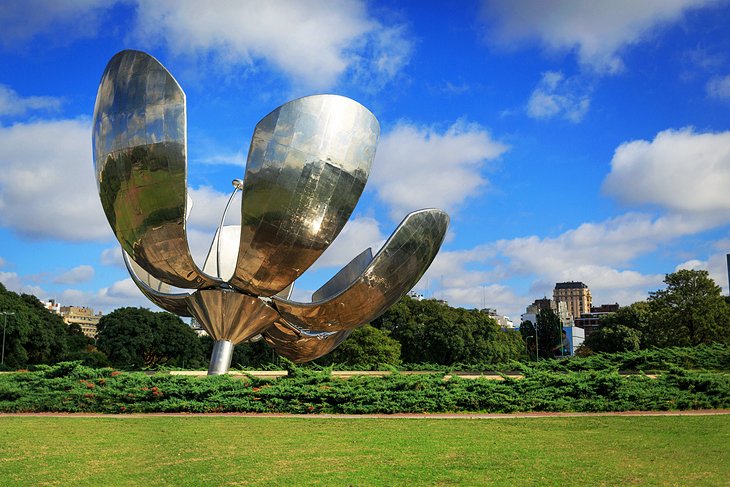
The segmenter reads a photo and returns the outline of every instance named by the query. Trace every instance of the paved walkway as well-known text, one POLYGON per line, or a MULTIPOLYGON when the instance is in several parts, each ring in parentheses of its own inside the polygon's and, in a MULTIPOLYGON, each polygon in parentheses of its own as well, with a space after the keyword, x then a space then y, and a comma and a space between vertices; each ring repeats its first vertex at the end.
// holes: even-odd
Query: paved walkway
POLYGON ((705 409, 703 410, 671 411, 635 411, 591 413, 551 412, 516 413, 510 414, 464 413, 455 413, 413 414, 409 413, 393 414, 364 414, 360 415, 344 414, 287 414, 265 413, 161 413, 127 414, 65 413, 0 413, 0 418, 11 417, 54 417, 91 418, 116 418, 120 419, 154 417, 228 417, 302 419, 466 419, 470 420, 479 419, 517 419, 546 418, 628 416, 691 416, 730 415, 730 409, 705 409))

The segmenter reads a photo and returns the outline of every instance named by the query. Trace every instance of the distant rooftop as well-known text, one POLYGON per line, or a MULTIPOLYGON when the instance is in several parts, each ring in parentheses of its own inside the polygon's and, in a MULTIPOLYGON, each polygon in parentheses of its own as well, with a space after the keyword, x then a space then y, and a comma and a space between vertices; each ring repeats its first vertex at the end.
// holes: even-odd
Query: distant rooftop
POLYGON ((556 283, 555 288, 556 289, 575 289, 588 288, 588 286, 581 282, 577 282, 572 281, 568 282, 556 283))

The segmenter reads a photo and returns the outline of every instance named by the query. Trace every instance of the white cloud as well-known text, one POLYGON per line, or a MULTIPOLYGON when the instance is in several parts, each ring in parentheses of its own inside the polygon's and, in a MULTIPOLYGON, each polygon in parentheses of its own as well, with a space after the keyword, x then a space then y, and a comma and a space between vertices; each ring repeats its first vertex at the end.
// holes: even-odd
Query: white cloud
POLYGON ((41 288, 40 286, 27 284, 21 276, 14 272, 0 272, 0 282, 5 286, 7 290, 23 294, 29 294, 37 296, 40 299, 45 299, 47 295, 46 291, 41 288))
POLYGON ((714 77, 708 81, 706 87, 706 91, 708 96, 719 99, 730 100, 730 75, 722 77, 714 77))
POLYGON ((562 73, 549 71, 544 73, 539 83, 531 95, 527 105, 527 113, 531 118, 546 119, 561 116, 570 121, 576 123, 582 120, 590 107, 590 98, 584 89, 578 86, 577 78, 566 80, 562 73))
POLYGON ((63 273, 54 279, 53 283, 60 284, 75 284, 88 281, 94 277, 94 268, 88 265, 81 265, 63 273))
POLYGON ((681 270, 707 270, 707 262, 695 259, 692 259, 679 264, 675 268, 675 272, 681 270))
POLYGON ((97 34, 102 14, 115 2, 107 0, 79 0, 67 1, 45 0, 4 1, 0 9, 0 30, 3 34, 0 41, 6 48, 28 40, 39 35, 46 35, 52 43, 67 43, 78 38, 92 37, 97 34), (53 29, 55 34, 52 38, 46 34, 53 29))
POLYGON ((517 2, 506 0, 483 0, 482 14, 495 27, 487 33, 491 41, 510 46, 519 41, 537 39, 548 49, 554 51, 576 51, 579 63, 599 73, 616 73, 624 67, 620 52, 628 46, 640 43, 655 33, 661 27, 680 20, 688 10, 705 6, 716 2, 712 0, 617 0, 598 2, 587 2, 571 0, 556 0, 546 3, 541 0, 524 0, 517 2))
POLYGON ((59 302, 63 305, 67 305, 84 306, 107 313, 118 307, 130 306, 135 307, 143 307, 157 310, 158 308, 147 299, 139 290, 130 277, 114 282, 111 286, 102 288, 95 292, 90 292, 73 289, 64 290, 59 297, 59 302))
MULTIPOLYGON (((230 193, 223 193, 216 190, 209 186, 200 186, 198 189, 189 189, 189 195, 193 202, 193 205, 188 217, 188 225, 196 228, 215 231, 219 224, 227 203, 230 197, 230 193)), ((227 225, 238 224, 240 221, 240 210, 241 200, 240 190, 232 202, 227 214, 226 221, 227 225)), ((230 186, 232 194, 234 186, 230 186)))
POLYGON ((409 59, 411 42, 406 39, 401 26, 386 26, 369 15, 365 3, 357 0, 347 0, 334 3, 321 0, 310 0, 293 2, 280 0, 260 1, 221 1, 213 6, 193 0, 139 0, 137 22, 133 37, 145 44, 164 43, 176 54, 186 56, 198 55, 204 58, 210 55, 228 64, 239 64, 254 70, 262 59, 277 67, 296 80, 313 88, 331 87, 341 75, 350 70, 356 75, 366 73, 373 78, 391 79, 409 59))
MULTIPOLYGON (((712 222, 676 215, 655 218, 641 214, 627 214, 606 221, 583 224, 556 237, 544 238, 533 236, 498 241, 459 251, 441 251, 416 289, 430 296, 443 297, 453 304, 474 307, 496 307, 499 312, 517 318, 536 297, 550 296, 555 283, 572 280, 585 282, 591 288, 596 304, 619 302, 623 305, 646 299, 648 292, 662 287, 663 274, 643 273, 633 269, 633 261, 660 248, 667 243, 712 228, 712 222)), ((714 265, 719 270, 722 263, 714 265)))
POLYGON ((61 100, 57 98, 45 96, 36 96, 22 97, 11 88, 5 85, 0 85, 0 116, 9 115, 13 116, 18 115, 22 115, 30 111, 40 110, 57 111, 61 106, 61 100))
POLYGON ((717 133, 696 133, 691 127, 678 130, 668 130, 658 133, 653 141, 639 140, 624 143, 617 148, 611 162, 611 171, 604 181, 603 191, 625 203, 658 205, 672 211, 692 213, 698 218, 700 213, 722 219, 730 209, 730 199, 727 192, 730 187, 730 131, 717 133))
POLYGON ((0 225, 10 227, 22 235, 38 238, 56 238, 72 241, 78 241, 109 238, 113 235, 104 216, 94 178, 91 151, 91 128, 86 120, 62 120, 58 121, 43 121, 0 128, 0 225))
POLYGON ((505 144, 495 141, 486 129, 476 124, 457 122, 443 133, 439 133, 433 128, 419 127, 406 123, 400 123, 391 131, 383 136, 379 144, 370 180, 375 187, 378 197, 390 206, 392 218, 399 220, 408 212, 427 207, 436 207, 452 212, 469 197, 473 196, 489 182, 480 174, 486 162, 496 159, 508 149, 505 144))
POLYGON ((100 260, 103 265, 114 266, 121 268, 126 269, 123 259, 121 247, 120 245, 116 245, 112 247, 107 248, 102 251, 100 256, 100 260))

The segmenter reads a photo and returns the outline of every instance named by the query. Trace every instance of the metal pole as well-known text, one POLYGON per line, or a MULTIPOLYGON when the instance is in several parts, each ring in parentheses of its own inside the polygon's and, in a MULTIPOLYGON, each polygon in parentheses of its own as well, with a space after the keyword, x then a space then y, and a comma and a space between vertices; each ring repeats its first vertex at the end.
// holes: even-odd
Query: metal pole
POLYGON ((2 343, 2 353, 0 363, 2 365, 4 365, 5 345, 6 328, 7 324, 7 316, 9 315, 13 315, 16 313, 12 312, 3 311, 2 313, 4 316, 3 336, 2 343))
POLYGON ((216 247, 216 265, 218 277, 221 277, 220 255, 221 241, 222 236, 221 234, 224 223, 228 209, 234 197, 239 189, 242 190, 243 188, 243 181, 236 179, 232 181, 234 189, 229 199, 225 208, 217 231, 218 237, 216 247))

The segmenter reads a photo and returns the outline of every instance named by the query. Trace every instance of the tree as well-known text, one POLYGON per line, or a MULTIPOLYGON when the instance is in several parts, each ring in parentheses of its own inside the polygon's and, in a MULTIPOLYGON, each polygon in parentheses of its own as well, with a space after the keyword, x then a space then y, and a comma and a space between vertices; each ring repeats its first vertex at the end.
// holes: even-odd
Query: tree
POLYGON ((483 312, 451 307, 434 300, 416 300, 406 296, 372 323, 373 327, 389 332, 391 337, 401 343, 401 359, 407 363, 421 363, 426 362, 447 365, 455 363, 486 363, 505 362, 519 357, 523 346, 516 334, 503 332, 496 321, 483 312))
POLYGON ((7 316, 0 316, 4 325, 7 317, 7 324, 5 332, 5 365, 9 367, 17 367, 34 364, 51 363, 67 359, 73 354, 86 346, 80 342, 59 315, 52 313, 43 306, 35 296, 25 294, 19 295, 8 290, 0 283, 0 311, 13 313, 7 316))
POLYGON ((367 324, 354 330, 350 336, 332 352, 319 359, 320 363, 327 364, 338 363, 358 367, 375 367, 382 364, 396 365, 400 364, 400 358, 401 346, 399 342, 389 336, 389 333, 367 324))
POLYGON ((126 307, 118 309, 102 317, 97 327, 97 346, 106 354, 113 365, 117 367, 130 368, 152 367, 159 365, 198 367, 204 362, 202 346, 194 331, 176 316, 165 312, 156 313, 146 309, 126 307))
MULTIPOLYGON (((627 306, 621 307, 618 311, 606 315, 602 317, 599 323, 599 330, 602 328, 609 328, 624 327, 633 330, 635 333, 629 334, 623 329, 613 333, 607 332, 606 337, 610 336, 615 337, 622 334, 636 336, 639 340, 639 348, 646 348, 652 345, 652 338, 649 331, 651 311, 649 307, 649 303, 645 301, 640 301, 627 306)), ((596 342, 596 347, 600 349, 611 348, 615 347, 609 344, 601 345, 596 342)), ((631 345, 633 338, 625 344, 630 347, 625 350, 632 350, 633 345, 631 345)), ((588 347, 595 351, 599 350, 592 347, 588 347)), ((594 340, 601 340, 597 336, 594 340)), ((588 337, 589 338, 593 337, 595 333, 588 337)))
POLYGON ((647 343, 660 347, 675 346, 691 346, 716 342, 729 343, 728 336, 730 332, 730 308, 721 294, 721 289, 709 276, 708 272, 703 270, 680 270, 671 274, 667 274, 664 280, 668 288, 650 293, 649 302, 650 318, 647 333, 647 343))
POLYGON ((555 354, 555 348, 560 346, 562 342, 562 326, 559 317, 550 309, 542 309, 537 316, 537 323, 533 324, 528 320, 520 326, 520 332, 530 355, 534 357, 535 351, 535 330, 537 330, 537 344, 539 357, 544 358, 552 358, 555 354))
POLYGON ((599 328, 598 330, 587 337, 583 345, 584 346, 595 352, 604 352, 610 353, 640 350, 641 335, 638 330, 621 324, 608 324, 599 328))

